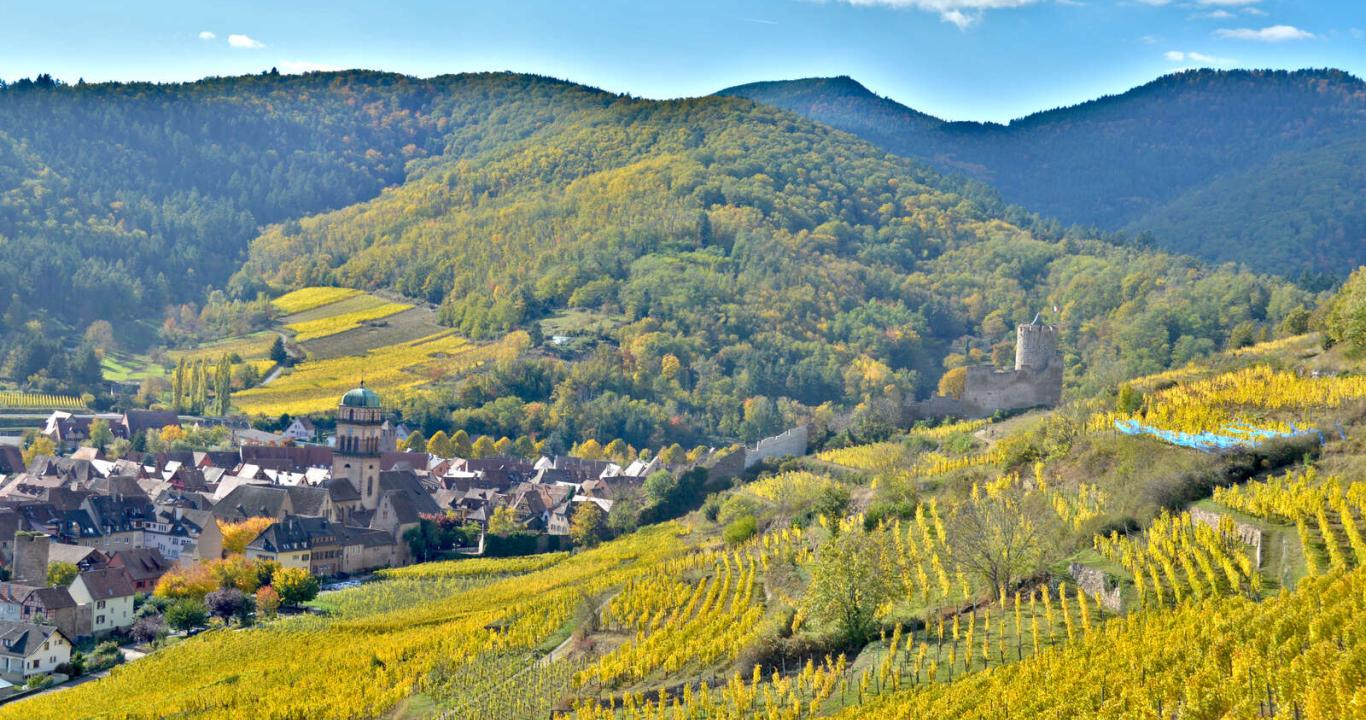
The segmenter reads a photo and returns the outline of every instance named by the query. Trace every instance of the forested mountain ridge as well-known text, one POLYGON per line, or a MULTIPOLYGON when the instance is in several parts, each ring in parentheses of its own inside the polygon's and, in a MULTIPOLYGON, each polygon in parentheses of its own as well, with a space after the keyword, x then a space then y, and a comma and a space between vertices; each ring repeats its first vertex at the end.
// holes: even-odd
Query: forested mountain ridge
POLYGON ((622 438, 635 445, 725 437, 755 437, 801 418, 820 404, 865 408, 927 392, 967 341, 978 359, 1010 341, 1012 325, 1057 305, 1073 386, 1095 387, 1136 373, 1155 371, 1267 331, 1312 299, 1284 283, 1056 230, 1005 207, 978 186, 947 180, 922 165, 795 115, 739 99, 637 100, 550 81, 496 75, 467 77, 446 111, 458 117, 443 154, 412 164, 408 180, 371 201, 271 228, 256 241, 232 288, 242 294, 320 284, 391 289, 441 305, 441 319, 473 338, 490 338, 572 306, 622 320, 598 351, 521 391, 512 383, 474 384, 445 401, 462 408, 459 423, 489 434, 563 433, 568 437, 622 438))
POLYGON ((796 112, 867 139, 892 152, 920 158, 943 170, 968 174, 997 188, 1005 200, 1062 221, 1151 236, 1164 248, 1213 260, 1243 262, 1258 270, 1295 276, 1306 271, 1341 275, 1366 259, 1366 210, 1358 199, 1366 181, 1358 159, 1366 136, 1366 83, 1342 71, 1195 71, 1170 74, 1128 92, 999 124, 943 121, 877 96, 848 77, 757 83, 722 90, 719 95, 745 97, 796 112))
POLYGON ((404 178, 404 162, 441 148, 444 126, 430 112, 440 96, 440 80, 421 80, 393 74, 350 72, 325 75, 216 78, 188 84, 58 84, 45 77, 0 88, 0 247, 1 310, 21 319, 30 310, 47 311, 78 329, 92 320, 156 316, 168 302, 202 301, 207 286, 222 287, 242 262, 247 244, 261 225, 357 202, 404 178))

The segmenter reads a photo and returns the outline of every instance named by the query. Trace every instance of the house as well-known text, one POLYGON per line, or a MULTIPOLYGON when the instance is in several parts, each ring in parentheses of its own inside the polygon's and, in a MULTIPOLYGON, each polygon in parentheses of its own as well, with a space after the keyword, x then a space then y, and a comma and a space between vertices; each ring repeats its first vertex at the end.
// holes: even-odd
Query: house
POLYGON ((398 545, 394 537, 387 532, 365 528, 349 527, 341 527, 340 531, 342 556, 341 572, 350 575, 365 573, 380 568, 397 564, 396 552, 398 545))
POLYGON ((37 586, 14 582, 0 582, 0 621, 15 622, 21 621, 24 615, 24 603, 30 594, 36 590, 41 589, 37 586))
POLYGON ((143 547, 158 550, 163 557, 175 564, 185 565, 204 560, 214 560, 222 557, 223 543, 222 533, 211 510, 182 507, 182 503, 155 505, 154 518, 143 525, 143 547))
POLYGON ((253 517, 267 517, 279 520, 288 515, 296 515, 312 517, 325 517, 331 515, 333 511, 328 489, 301 485, 285 486, 243 484, 236 487, 216 503, 212 511, 215 517, 226 522, 238 522, 253 517))
POLYGON ((49 563, 65 563, 76 566, 81 571, 102 568, 108 560, 108 556, 92 547, 53 542, 49 546, 49 563))
POLYGON ((129 550, 121 550, 113 553, 105 567, 120 569, 127 575, 136 593, 150 594, 154 590, 161 577, 172 569, 173 565, 157 548, 138 548, 129 550))
POLYGON ((177 413, 167 411, 139 410, 127 410, 121 419, 120 424, 123 429, 123 436, 131 439, 148 430, 158 431, 167 426, 181 426, 177 413))
POLYGON ((317 431, 315 426, 309 418, 305 417, 296 417, 283 432, 283 436, 296 442, 310 442, 316 437, 317 431))
POLYGON ((55 626, 40 625, 18 622, 0 622, 0 677, 13 682, 24 682, 29 676, 53 673, 59 665, 69 662, 72 650, 72 642, 55 626))
POLYGON ((265 528, 258 537, 248 544, 245 555, 250 559, 277 561, 281 566, 305 569, 316 575, 327 576, 341 573, 343 556, 340 534, 344 528, 324 518, 289 516, 265 528))
POLYGON ((141 546, 143 541, 143 524, 153 519, 153 507, 149 499, 144 495, 91 495, 82 503, 81 509, 90 518, 100 538, 89 544, 108 554, 123 549, 130 549, 141 546))
POLYGON ((134 623, 134 597, 136 593, 129 578, 122 569, 107 568, 80 573, 69 589, 78 605, 89 606, 92 617, 92 631, 95 636, 100 636, 129 627, 134 623))
POLYGON ((21 621, 34 623, 55 625, 69 640, 91 634, 91 617, 88 609, 80 608, 68 588, 60 587, 34 589, 24 601, 21 608, 21 621))
POLYGON ((41 434, 51 439, 57 448, 74 448, 82 442, 88 440, 90 427, 93 418, 89 416, 76 416, 66 411, 54 411, 46 420, 41 434))
POLYGON ((235 445, 247 446, 251 445, 272 446, 284 445, 287 436, 251 428, 233 430, 233 441, 235 445))

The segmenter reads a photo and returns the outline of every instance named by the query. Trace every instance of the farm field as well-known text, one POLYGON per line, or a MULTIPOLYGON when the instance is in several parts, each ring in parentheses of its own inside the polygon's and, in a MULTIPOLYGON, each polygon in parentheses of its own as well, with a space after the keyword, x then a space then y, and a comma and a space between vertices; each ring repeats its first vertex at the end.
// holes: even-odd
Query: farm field
POLYGON ((460 338, 450 331, 443 331, 416 340, 372 349, 359 355, 305 361, 267 384, 234 394, 234 404, 246 413, 267 415, 320 413, 334 410, 337 398, 363 379, 368 386, 381 393, 392 393, 426 384, 453 379, 498 359, 514 357, 525 349, 528 340, 525 333, 513 333, 494 343, 482 345, 460 338))

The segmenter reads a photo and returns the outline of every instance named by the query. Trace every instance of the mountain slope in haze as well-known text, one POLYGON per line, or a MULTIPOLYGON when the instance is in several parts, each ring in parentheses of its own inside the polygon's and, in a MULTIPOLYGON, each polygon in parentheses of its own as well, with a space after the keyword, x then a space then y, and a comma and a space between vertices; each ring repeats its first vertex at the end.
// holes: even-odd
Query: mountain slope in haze
POLYGON ((1005 200, 1067 222, 1138 234, 1149 231, 1161 247, 1213 260, 1244 262, 1254 269, 1294 276, 1305 271, 1341 274, 1366 260, 1366 210, 1358 199, 1366 185, 1360 163, 1353 162, 1366 138, 1366 83, 1341 71, 1195 71, 1168 75, 1126 93, 1032 115, 1006 125, 943 121, 875 95, 847 77, 749 84, 724 90, 719 95, 744 97, 795 112, 865 138, 891 152, 922 159, 943 170, 968 174, 997 188, 1005 200))
POLYGON ((256 241, 232 288, 242 294, 320 284, 392 289, 439 304, 442 319, 470 337, 489 338, 571 307, 623 319, 606 344, 535 393, 489 388, 460 392, 452 402, 481 415, 481 433, 514 435, 556 431, 579 437, 622 438, 637 446, 668 440, 759 436, 823 403, 866 407, 932 390, 949 355, 969 343, 976 358, 1010 344, 1014 324, 1056 305, 1074 385, 1095 387, 1131 373, 1159 370, 1271 327, 1310 298, 1283 283, 1171 256, 1013 224, 995 199, 841 132, 769 107, 727 97, 650 102, 525 76, 485 74, 453 81, 448 112, 458 117, 441 153, 410 165, 409 179, 371 201, 271 228, 256 241))

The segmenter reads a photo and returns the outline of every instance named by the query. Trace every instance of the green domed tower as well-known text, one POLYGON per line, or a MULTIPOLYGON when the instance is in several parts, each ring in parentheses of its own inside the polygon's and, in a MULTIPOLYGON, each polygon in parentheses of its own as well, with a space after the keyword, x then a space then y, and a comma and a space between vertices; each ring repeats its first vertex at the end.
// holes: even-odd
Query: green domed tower
POLYGON ((332 477, 347 479, 360 494, 362 506, 371 511, 378 506, 378 482, 381 454, 394 449, 389 436, 384 430, 385 414, 383 404, 378 394, 365 387, 363 380, 360 385, 344 394, 337 409, 336 444, 333 452, 332 477))

